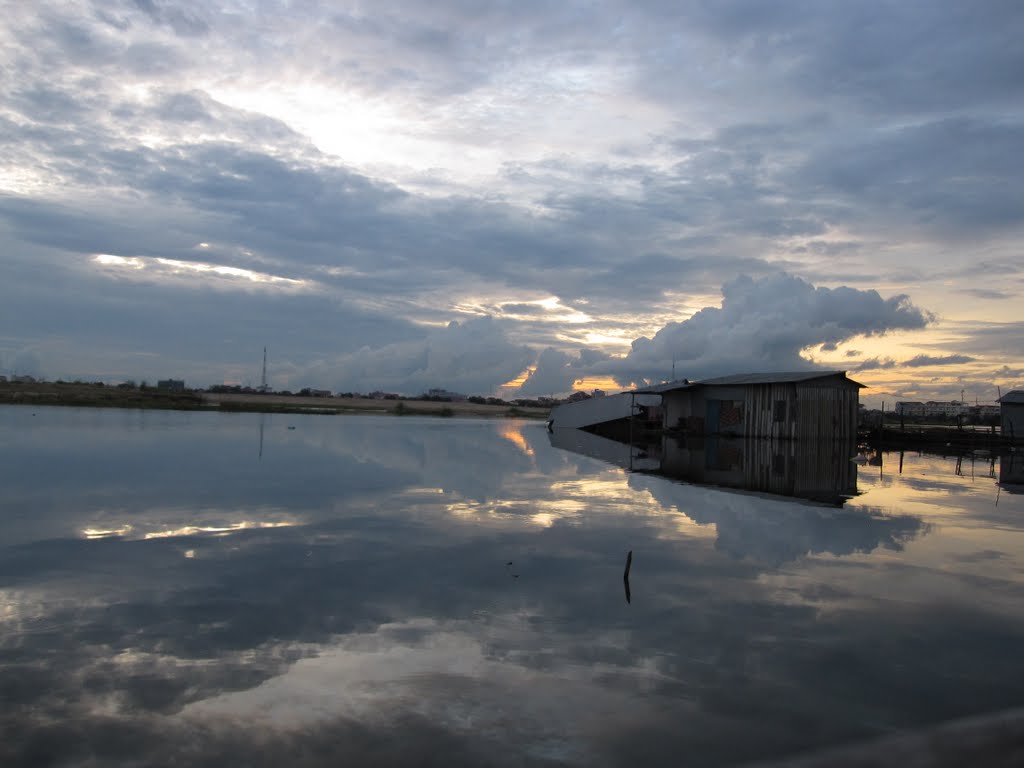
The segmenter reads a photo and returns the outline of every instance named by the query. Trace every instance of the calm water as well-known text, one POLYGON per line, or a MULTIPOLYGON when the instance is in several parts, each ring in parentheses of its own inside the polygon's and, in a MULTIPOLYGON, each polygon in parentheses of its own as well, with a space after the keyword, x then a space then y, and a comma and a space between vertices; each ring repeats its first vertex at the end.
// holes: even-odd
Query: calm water
MULTIPOLYGON (((995 459, 920 456, 885 454, 881 466, 818 458, 829 504, 689 485, 623 468, 554 444, 541 423, 408 418, 266 416, 0 407, 0 763, 7 765, 193 765, 731 765, 1024 703, 1024 496, 997 479, 1020 479, 1020 469, 995 459), (623 566, 631 549, 630 602, 624 596, 623 566)), ((706 445, 701 452, 627 457, 626 462, 666 461, 725 484, 752 461, 706 445)), ((769 456, 762 477, 806 488, 802 456, 769 456)))

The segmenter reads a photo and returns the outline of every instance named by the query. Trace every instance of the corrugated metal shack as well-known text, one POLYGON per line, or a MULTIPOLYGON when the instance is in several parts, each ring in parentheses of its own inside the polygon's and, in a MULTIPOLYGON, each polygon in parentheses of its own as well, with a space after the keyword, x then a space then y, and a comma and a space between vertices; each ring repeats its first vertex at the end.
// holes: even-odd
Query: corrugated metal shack
POLYGON ((779 439, 853 441, 856 437, 859 391, 864 385, 849 379, 844 371, 796 372, 739 374, 694 382, 675 382, 636 390, 636 394, 660 394, 662 398, 663 427, 667 430, 696 435, 723 435, 779 439))
POLYGON ((1014 390, 1000 397, 1001 431, 1003 436, 1013 442, 1024 442, 1024 390, 1014 390))

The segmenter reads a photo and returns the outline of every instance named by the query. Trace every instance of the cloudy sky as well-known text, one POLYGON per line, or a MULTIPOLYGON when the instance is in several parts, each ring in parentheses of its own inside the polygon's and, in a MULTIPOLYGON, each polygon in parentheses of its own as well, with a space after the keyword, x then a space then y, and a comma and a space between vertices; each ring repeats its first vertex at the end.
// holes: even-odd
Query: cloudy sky
POLYGON ((1024 383, 1024 254, 1024 11, 1018 2, 856 2, 707 0, 563 2, 287 2, 283 0, 4 2, 0 55, 0 372, 107 380, 183 377, 191 384, 258 383, 264 346, 273 387, 419 392, 428 387, 537 395, 671 378, 750 371, 838 367, 869 386, 863 401, 964 397, 985 401, 1024 383))

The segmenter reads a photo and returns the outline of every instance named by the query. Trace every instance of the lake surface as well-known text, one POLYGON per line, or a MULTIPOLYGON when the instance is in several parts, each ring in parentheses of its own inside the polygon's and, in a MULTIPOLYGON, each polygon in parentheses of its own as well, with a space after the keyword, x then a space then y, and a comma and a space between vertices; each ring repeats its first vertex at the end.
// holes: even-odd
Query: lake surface
MULTIPOLYGON (((515 421, 154 412, 3 406, 0 417, 0 765, 180 765, 733 765, 1024 704, 1024 505, 1019 466, 991 458, 884 454, 863 465, 832 461, 825 502, 684 483, 623 468, 549 435, 542 424, 515 421), (628 550, 633 552, 627 603, 622 575, 628 550)), ((672 461, 726 479, 751 463, 716 445, 672 461)), ((802 458, 769 456, 766 472, 783 478, 802 458)))

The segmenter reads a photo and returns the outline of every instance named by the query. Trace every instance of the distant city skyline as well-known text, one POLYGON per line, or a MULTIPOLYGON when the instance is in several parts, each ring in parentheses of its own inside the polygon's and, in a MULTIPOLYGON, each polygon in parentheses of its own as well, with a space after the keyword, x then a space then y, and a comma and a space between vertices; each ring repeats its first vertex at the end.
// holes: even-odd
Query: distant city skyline
POLYGON ((737 372, 839 369, 866 385, 861 401, 996 399, 998 390, 1024 389, 1024 80, 1024 12, 1013 3, 825 2, 479 4, 390 2, 375 3, 107 2, 12 3, 0 33, 0 114, 5 138, 0 160, 0 373, 110 381, 177 378, 199 386, 228 382, 260 386, 263 348, 268 347, 268 386, 416 394, 432 389, 528 397, 681 378, 697 379, 737 372))

